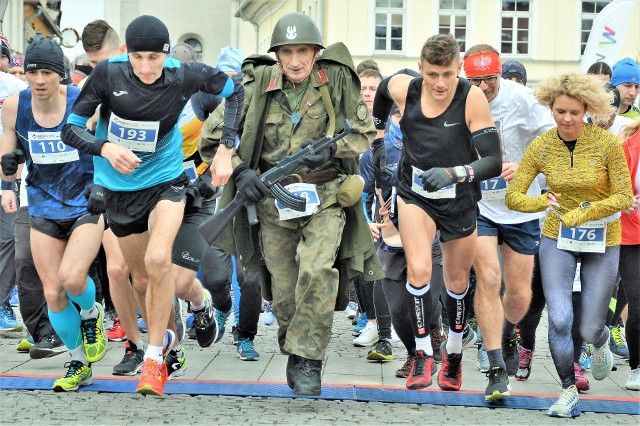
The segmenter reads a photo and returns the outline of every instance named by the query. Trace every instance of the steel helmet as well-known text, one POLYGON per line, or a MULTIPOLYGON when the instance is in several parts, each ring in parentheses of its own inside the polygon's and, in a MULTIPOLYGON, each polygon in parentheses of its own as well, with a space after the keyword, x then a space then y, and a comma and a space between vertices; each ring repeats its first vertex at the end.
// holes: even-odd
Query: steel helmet
POLYGON ((288 13, 279 19, 274 28, 271 39, 270 47, 268 52, 275 52, 278 46, 293 44, 308 44, 317 45, 324 49, 322 37, 318 28, 309 16, 304 13, 288 13))

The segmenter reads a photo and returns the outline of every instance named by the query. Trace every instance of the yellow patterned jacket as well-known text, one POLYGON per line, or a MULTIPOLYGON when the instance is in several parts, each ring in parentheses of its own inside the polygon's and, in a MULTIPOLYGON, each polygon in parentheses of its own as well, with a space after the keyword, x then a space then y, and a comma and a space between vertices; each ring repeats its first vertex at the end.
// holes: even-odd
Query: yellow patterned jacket
MULTIPOLYGON (((589 221, 604 218, 632 206, 632 192, 629 172, 622 147, 617 137, 613 134, 592 124, 585 124, 584 130, 577 140, 573 154, 559 137, 556 128, 551 129, 534 139, 527 149, 516 173, 508 188, 505 201, 508 208, 523 212, 538 212, 549 208, 546 194, 534 197, 527 196, 526 192, 536 175, 540 173, 545 175, 550 191, 556 194, 561 194, 558 200, 560 207, 555 209, 562 214, 562 220, 567 227, 575 227, 589 221), (586 201, 591 202, 587 208, 580 208, 580 204, 586 201)), ((542 235, 554 239, 558 238, 560 219, 556 214, 548 214, 542 230, 542 235)), ((619 245, 621 241, 621 230, 620 219, 607 223, 607 246, 619 245)))

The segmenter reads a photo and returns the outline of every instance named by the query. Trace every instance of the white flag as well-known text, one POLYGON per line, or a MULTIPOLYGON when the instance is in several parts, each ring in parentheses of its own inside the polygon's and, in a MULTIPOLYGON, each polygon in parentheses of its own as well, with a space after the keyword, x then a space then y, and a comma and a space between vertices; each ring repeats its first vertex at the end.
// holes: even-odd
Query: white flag
POLYGON ((580 72, 585 73, 592 64, 596 62, 604 62, 612 67, 619 60, 618 56, 627 32, 634 8, 639 0, 615 0, 603 8, 594 21, 582 59, 580 66, 580 72))

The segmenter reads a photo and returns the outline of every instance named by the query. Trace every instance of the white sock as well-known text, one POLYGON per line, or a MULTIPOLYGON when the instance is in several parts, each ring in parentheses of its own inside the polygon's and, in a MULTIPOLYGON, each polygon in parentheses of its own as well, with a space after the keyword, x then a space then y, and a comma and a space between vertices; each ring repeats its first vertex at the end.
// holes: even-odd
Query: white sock
POLYGON ((417 337, 415 338, 416 346, 416 351, 420 350, 424 351, 427 356, 433 356, 433 349, 431 343, 431 337, 430 335, 426 335, 426 337, 419 338, 417 337))
POLYGON ((192 303, 191 310, 194 311, 200 311, 204 309, 206 305, 206 299, 203 297, 202 303, 200 305, 196 306, 196 305, 192 303))
POLYGON ((149 359, 153 359, 159 363, 160 365, 163 361, 163 348, 162 346, 158 346, 148 345, 148 346, 145 352, 144 359, 144 360, 149 359))
POLYGON ((449 329, 449 336, 447 340, 446 347, 447 353, 462 353, 462 341, 463 333, 452 332, 452 329, 449 329))
POLYGON ((94 303, 94 306, 89 310, 87 310, 81 309, 80 314, 82 320, 92 319, 93 318, 97 318, 99 314, 99 312, 94 303))
POLYGON ((85 365, 89 365, 88 361, 86 359, 84 352, 84 348, 82 344, 81 345, 74 349, 69 351, 72 360, 80 361, 81 362, 85 365))

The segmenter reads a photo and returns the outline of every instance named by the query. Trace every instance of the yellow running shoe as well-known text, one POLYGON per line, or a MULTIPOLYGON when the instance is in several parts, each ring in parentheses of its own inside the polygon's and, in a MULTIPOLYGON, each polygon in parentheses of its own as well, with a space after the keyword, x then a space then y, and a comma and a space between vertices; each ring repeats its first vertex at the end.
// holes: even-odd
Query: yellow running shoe
POLYGON ((16 351, 23 353, 29 353, 30 349, 34 346, 34 342, 33 337, 29 336, 26 338, 21 339, 21 340, 16 347, 16 351))
POLYGON ((84 365, 81 361, 73 360, 65 364, 65 366, 68 370, 65 376, 55 381, 52 388, 55 392, 62 392, 75 391, 81 386, 86 386, 93 383, 92 370, 90 366, 84 365))
POLYGON ((94 306, 98 310, 98 314, 97 318, 92 318, 81 321, 81 329, 86 360, 90 363, 98 362, 103 358, 106 352, 107 340, 104 328, 104 311, 102 305, 96 302, 94 306))

